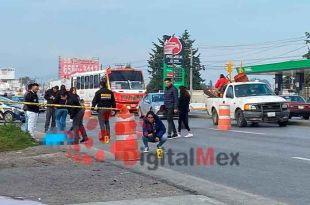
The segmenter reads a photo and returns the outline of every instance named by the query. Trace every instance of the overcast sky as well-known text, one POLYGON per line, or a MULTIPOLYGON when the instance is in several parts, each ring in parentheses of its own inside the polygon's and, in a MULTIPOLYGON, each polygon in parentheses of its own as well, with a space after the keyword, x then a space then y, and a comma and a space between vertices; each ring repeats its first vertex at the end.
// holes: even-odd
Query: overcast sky
POLYGON ((288 0, 275 1, 269 0, 219 0, 215 1, 203 0, 156 0, 152 1, 142 0, 7 0, 0 0, 0 67, 14 67, 18 76, 41 77, 45 79, 56 77, 58 70, 58 56, 75 57, 99 57, 103 65, 112 65, 116 63, 128 63, 146 69, 148 54, 151 50, 153 41, 165 34, 173 34, 180 35, 186 28, 196 41, 194 46, 200 48, 201 60, 206 66, 207 70, 202 73, 204 79, 208 82, 222 72, 226 61, 230 59, 235 60, 235 64, 240 64, 239 60, 243 60, 243 64, 258 64, 295 59, 308 51, 302 39, 304 32, 309 31, 310 0, 300 0, 296 1, 288 0), (237 46, 247 44, 247 47, 237 46), (220 47, 229 45, 233 47, 220 47))

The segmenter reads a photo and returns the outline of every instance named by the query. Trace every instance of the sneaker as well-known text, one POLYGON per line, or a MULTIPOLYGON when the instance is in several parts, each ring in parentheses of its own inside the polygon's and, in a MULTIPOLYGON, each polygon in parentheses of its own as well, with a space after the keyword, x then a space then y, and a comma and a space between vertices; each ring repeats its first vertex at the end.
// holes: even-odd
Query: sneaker
POLYGON ((178 132, 177 137, 182 137, 181 133, 179 133, 178 132))
POLYGON ((83 143, 87 141, 89 139, 87 138, 83 139, 79 142, 82 143, 83 143))
POLYGON ((149 147, 145 147, 143 152, 146 153, 150 152, 149 151, 149 147))
POLYGON ((192 133, 189 133, 185 136, 183 137, 188 138, 193 137, 193 134, 192 133))
POLYGON ((175 133, 171 136, 166 137, 169 139, 174 139, 179 137, 177 133, 175 133))

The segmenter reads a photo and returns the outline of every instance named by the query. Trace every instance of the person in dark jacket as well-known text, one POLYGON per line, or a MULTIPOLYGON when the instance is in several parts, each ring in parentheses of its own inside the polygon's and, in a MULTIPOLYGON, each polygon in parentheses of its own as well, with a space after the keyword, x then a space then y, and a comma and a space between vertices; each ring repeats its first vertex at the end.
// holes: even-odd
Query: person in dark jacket
MULTIPOLYGON (((79 142, 82 143, 88 140, 87 134, 85 128, 83 124, 84 110, 85 109, 80 108, 76 107, 78 108, 69 108, 69 110, 70 118, 73 119, 73 123, 74 140, 73 142, 74 144, 78 144, 80 139, 79 132, 81 132, 82 138, 83 139, 79 142)), ((83 105, 79 97, 76 93, 76 88, 74 87, 73 86, 70 90, 69 94, 68 105, 78 106, 82 106, 83 105)))
MULTIPOLYGON (((56 107, 56 113, 55 111, 56 117, 56 126, 59 131, 64 131, 66 127, 66 119, 68 112, 68 108, 64 106, 65 107, 59 106, 56 107)), ((61 89, 56 95, 55 102, 55 104, 60 105, 67 105, 68 101, 68 93, 65 89, 61 89)))
POLYGON ((178 126, 178 137, 181 137, 181 132, 182 122, 189 133, 183 137, 192 137, 193 135, 190 131, 190 129, 188 123, 188 118, 189 106, 191 97, 190 95, 184 86, 180 86, 179 88, 180 92, 179 102, 178 109, 179 113, 178 126))
POLYGON ((153 142, 151 143, 160 142, 157 144, 157 148, 161 149, 162 145, 166 142, 167 138, 164 134, 166 133, 166 129, 164 125, 160 119, 153 111, 149 111, 144 119, 143 128, 143 142, 145 147, 144 152, 146 153, 149 151, 148 142, 153 142))
POLYGON ((168 138, 174 138, 178 136, 175 125, 173 120, 174 114, 175 113, 178 111, 178 92, 174 85, 173 85, 171 80, 170 78, 166 78, 165 80, 166 86, 164 93, 164 104, 166 111, 167 115, 168 129, 168 138), (173 130, 173 135, 171 135, 171 133, 173 130))
MULTIPOLYGON (((31 83, 27 85, 27 87, 26 91, 24 95, 24 100, 25 102, 25 98, 27 94, 28 94, 31 89, 33 84, 31 83)), ((28 132, 28 119, 26 114, 25 116, 25 132, 28 132)), ((23 108, 24 112, 26 113, 27 109, 27 105, 25 104, 24 103, 23 108)))
MULTIPOLYGON (((92 102, 92 109, 97 106, 97 107, 102 108, 115 108, 116 104, 113 92, 111 90, 107 89, 106 82, 107 81, 101 81, 100 84, 101 88, 96 92, 92 102)), ((111 109, 99 109, 98 112, 98 118, 100 126, 101 132, 101 136, 99 140, 105 139, 104 138, 104 136, 109 136, 110 138, 110 128, 109 119, 111 115, 111 109)))
MULTIPOLYGON (((36 127, 38 115, 39 115, 39 105, 34 105, 28 104, 26 113, 27 119, 28 128, 27 129, 32 137, 33 138, 35 138, 34 131, 36 127)), ((39 85, 37 83, 33 83, 30 89, 25 97, 24 101, 30 103, 39 103, 38 97, 37 93, 39 89, 39 85)))
MULTIPOLYGON (((56 126, 56 122, 55 107, 47 106, 46 111, 45 131, 45 134, 48 130, 50 125, 50 121, 52 117, 51 128, 52 129, 54 129, 56 126)), ((58 91, 59 87, 57 86, 53 87, 53 88, 46 91, 44 97, 47 101, 47 104, 53 104, 55 103, 56 95, 58 91)))

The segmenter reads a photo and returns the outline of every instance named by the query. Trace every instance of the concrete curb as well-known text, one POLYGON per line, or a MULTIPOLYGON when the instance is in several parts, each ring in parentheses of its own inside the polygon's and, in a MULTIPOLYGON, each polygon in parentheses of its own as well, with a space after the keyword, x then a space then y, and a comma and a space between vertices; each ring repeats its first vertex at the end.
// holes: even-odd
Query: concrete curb
MULTIPOLYGON (((161 167, 154 171, 148 170, 147 165, 143 166, 140 166, 139 162, 134 166, 129 167, 125 165, 123 161, 115 161, 112 153, 105 150, 105 161, 115 165, 126 169, 130 169, 130 171, 146 176, 154 177, 163 182, 168 184, 193 193, 193 194, 206 196, 212 200, 215 205, 233 204, 254 205, 264 205, 269 204, 286 205, 284 203, 246 192, 233 188, 211 182, 207 180, 190 175, 177 172, 173 170, 161 167)), ((94 147, 90 149, 84 146, 81 146, 80 151, 88 154, 94 157, 96 153, 99 149, 94 147)))

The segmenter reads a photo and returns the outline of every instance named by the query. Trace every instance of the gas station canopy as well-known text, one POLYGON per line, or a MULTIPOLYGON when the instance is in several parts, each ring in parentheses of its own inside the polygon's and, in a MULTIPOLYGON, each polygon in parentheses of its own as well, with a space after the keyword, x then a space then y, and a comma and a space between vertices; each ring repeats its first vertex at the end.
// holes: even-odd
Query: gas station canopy
POLYGON ((303 73, 307 71, 309 71, 310 73, 310 59, 306 59, 304 60, 295 60, 282 62, 269 64, 256 65, 243 67, 243 72, 247 74, 283 74, 290 73, 288 74, 297 73, 303 73))

